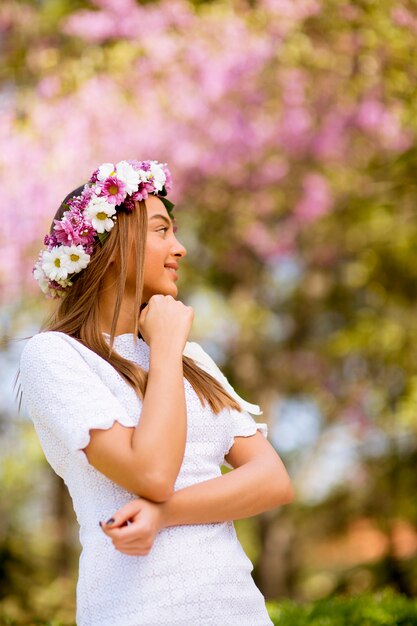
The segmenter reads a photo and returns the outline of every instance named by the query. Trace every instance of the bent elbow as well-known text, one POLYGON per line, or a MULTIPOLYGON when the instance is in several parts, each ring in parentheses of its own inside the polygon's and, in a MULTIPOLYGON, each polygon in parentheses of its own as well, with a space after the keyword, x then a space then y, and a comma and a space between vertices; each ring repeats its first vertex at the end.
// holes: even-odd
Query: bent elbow
POLYGON ((141 487, 141 491, 140 495, 148 499, 158 503, 162 503, 168 501, 172 496, 174 492, 174 484, 163 476, 157 474, 155 475, 148 475, 141 487))
POLYGON ((288 504, 292 502, 295 496, 295 492, 291 482, 288 478, 287 484, 280 490, 280 504, 283 505, 288 504))
POLYGON ((277 477, 275 474, 275 487, 273 491, 273 507, 276 507, 288 504, 292 502, 295 496, 295 492, 291 481, 287 473, 283 476, 282 472, 280 472, 277 477))

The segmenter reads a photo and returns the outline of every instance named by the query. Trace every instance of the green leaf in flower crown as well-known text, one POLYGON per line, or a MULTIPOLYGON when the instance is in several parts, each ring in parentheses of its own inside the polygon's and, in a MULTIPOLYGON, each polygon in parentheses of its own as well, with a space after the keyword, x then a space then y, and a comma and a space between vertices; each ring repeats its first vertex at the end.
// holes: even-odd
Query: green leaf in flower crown
POLYGON ((107 238, 109 233, 106 231, 103 233, 97 233, 97 235, 101 245, 103 245, 107 238))
POLYGON ((159 194, 158 196, 163 203, 168 213, 169 215, 173 209, 175 205, 170 201, 167 198, 163 197, 159 194))

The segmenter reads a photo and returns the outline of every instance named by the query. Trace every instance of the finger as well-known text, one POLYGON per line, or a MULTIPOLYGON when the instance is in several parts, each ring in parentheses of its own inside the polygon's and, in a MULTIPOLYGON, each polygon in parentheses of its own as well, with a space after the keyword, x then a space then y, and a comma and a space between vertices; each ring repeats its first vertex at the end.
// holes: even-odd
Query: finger
POLYGON ((137 548, 122 548, 120 549, 116 548, 118 551, 124 554, 131 556, 146 556, 149 554, 150 550, 143 549, 137 548))
POLYGON ((148 539, 147 540, 132 542, 134 543, 127 543, 123 541, 113 541, 113 546, 118 550, 135 550, 148 551, 153 547, 153 542, 148 539))
POLYGON ((122 507, 118 510, 105 522, 100 524, 103 529, 105 529, 121 527, 125 524, 141 510, 142 504, 141 499, 135 499, 128 502, 122 507))
POLYGON ((148 304, 150 305, 156 302, 160 301, 164 299, 164 296, 161 294, 153 294, 149 300, 148 304))
POLYGON ((143 540, 148 537, 149 537, 150 533, 149 529, 145 526, 142 526, 139 521, 135 521, 135 522, 125 526, 121 527, 115 527, 111 528, 107 527, 102 527, 104 532, 113 540, 125 542, 131 542, 143 540))
POLYGON ((101 529, 104 533, 105 534, 112 539, 116 536, 115 534, 118 529, 116 528, 112 529, 101 522, 99 522, 101 529))
POLYGON ((113 546, 119 551, 132 552, 138 552, 145 553, 150 551, 153 545, 153 543, 149 541, 145 541, 143 542, 138 542, 135 544, 126 544, 123 542, 113 542, 113 546))
POLYGON ((115 531, 110 531, 112 540, 128 545, 137 544, 148 542, 152 539, 154 539, 155 535, 153 535, 148 532, 142 532, 140 528, 139 531, 137 528, 127 527, 129 528, 115 529, 115 531))

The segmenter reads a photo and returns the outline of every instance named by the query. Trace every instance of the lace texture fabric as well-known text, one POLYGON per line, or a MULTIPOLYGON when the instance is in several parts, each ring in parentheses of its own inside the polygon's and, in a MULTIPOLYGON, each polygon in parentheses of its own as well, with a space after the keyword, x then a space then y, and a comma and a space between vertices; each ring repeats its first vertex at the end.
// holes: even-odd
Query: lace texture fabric
MULTIPOLYGON (((262 595, 250 577, 253 566, 240 545, 232 522, 169 527, 159 533, 149 554, 145 556, 128 556, 117 551, 99 527, 98 522, 107 519, 119 508, 136 496, 114 483, 90 465, 83 449, 88 444, 91 429, 108 429, 117 421, 126 427, 135 427, 140 419, 141 401, 133 390, 109 363, 71 337, 59 332, 44 332, 34 336, 27 343, 21 356, 20 373, 23 398, 33 422, 47 460, 57 474, 63 478, 70 492, 80 528, 81 551, 77 589, 77 626, 271 626, 262 595)), ((266 437, 266 425, 256 423, 247 411, 224 410, 216 416, 208 406, 203 407, 190 384, 184 379, 187 410, 187 439, 183 462, 175 484, 175 490, 221 475, 220 467, 236 436, 250 436, 260 429, 266 437)), ((129 333, 115 337, 114 349, 121 355, 149 370, 149 346, 129 333)), ((198 344, 187 344, 188 354, 198 353, 216 379, 223 375, 215 365, 198 344)))

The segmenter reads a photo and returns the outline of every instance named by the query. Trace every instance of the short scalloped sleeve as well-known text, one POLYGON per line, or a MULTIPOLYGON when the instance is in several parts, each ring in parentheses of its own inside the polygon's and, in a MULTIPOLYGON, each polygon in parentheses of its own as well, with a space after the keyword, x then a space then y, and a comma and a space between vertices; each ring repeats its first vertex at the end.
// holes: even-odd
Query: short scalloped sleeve
MULTIPOLYGON (((267 423, 257 423, 247 411, 240 411, 230 408, 228 417, 231 421, 230 435, 226 453, 225 456, 229 453, 235 442, 235 437, 248 437, 254 435, 259 430, 266 439, 268 434, 267 423)), ((228 462, 224 461, 225 467, 233 468, 228 462)))
MULTIPOLYGON (((62 337, 60 333, 48 332, 36 335, 29 340, 22 353, 20 364, 20 381, 23 394, 23 400, 35 425, 40 425, 52 433, 71 451, 81 450, 87 446, 90 441, 90 429, 108 429, 116 421, 126 426, 133 426, 132 419, 124 407, 99 376, 93 370, 77 349, 62 337)), ((98 355, 90 354, 99 359, 98 355)))
POLYGON ((250 436, 255 434, 259 430, 266 439, 268 432, 266 423, 259 423, 255 421, 249 413, 245 411, 231 410, 230 413, 233 425, 232 428, 234 437, 239 436, 250 436))

